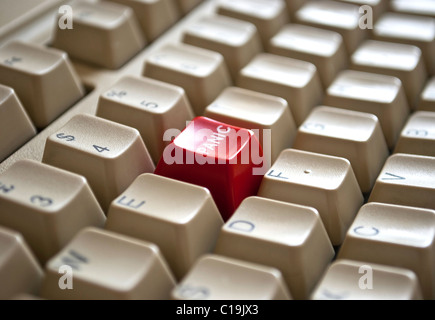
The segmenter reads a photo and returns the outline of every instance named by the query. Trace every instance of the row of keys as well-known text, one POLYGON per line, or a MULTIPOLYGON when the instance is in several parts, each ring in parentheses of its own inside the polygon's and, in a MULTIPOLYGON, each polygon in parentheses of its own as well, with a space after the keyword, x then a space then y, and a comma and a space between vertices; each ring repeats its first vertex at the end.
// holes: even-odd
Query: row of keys
MULTIPOLYGON (((377 298, 432 299, 435 293, 435 275, 433 271, 433 239, 435 231, 434 210, 372 202, 362 206, 358 212, 334 261, 334 251, 317 210, 313 208, 259 197, 248 197, 229 220, 223 226, 209 195, 198 187, 190 184, 192 194, 200 196, 184 209, 186 216, 164 215, 154 210, 153 194, 144 193, 150 197, 143 203, 123 195, 113 205, 109 219, 114 219, 103 228, 84 228, 77 232, 63 249, 54 255, 44 266, 45 278, 40 266, 27 246, 27 239, 19 241, 20 234, 0 228, 0 243, 8 254, 0 256, 3 260, 0 277, 6 277, 9 269, 19 258, 23 266, 21 282, 0 290, 1 295, 9 298, 16 294, 28 293, 51 299, 166 299, 170 297, 178 299, 211 299, 222 297, 230 289, 235 298, 258 297, 265 299, 342 299, 373 298, 382 293, 387 295, 377 298), (210 239, 211 243, 203 243, 200 249, 197 242, 186 236, 186 227, 203 239, 210 239), (234 287, 226 282, 214 281, 212 276, 216 271, 234 279, 234 287), (362 265, 367 272, 380 273, 386 278, 382 281, 360 275, 362 265), (335 269, 339 266, 346 275, 335 283, 330 281, 340 276, 335 269), (132 263, 113 268, 114 264, 124 259, 132 263), (408 259, 410 252, 418 252, 420 259, 408 259), (392 284, 403 287, 403 291, 390 290, 392 284), (375 282, 376 290, 363 290, 375 282), (64 277, 65 268, 69 268, 70 278, 64 277), (64 290, 71 285, 74 281, 74 290, 64 290), (263 215, 265 206, 271 215, 263 215), (247 289, 240 284, 251 282, 247 289), (117 215, 123 215, 125 219, 117 219, 117 215), (405 235, 402 231, 404 227, 409 231, 405 235), (179 251, 174 255, 174 244, 179 251), (173 232, 179 236, 168 237, 173 232), (237 278, 244 270, 245 276, 237 278), (158 236, 156 227, 162 232, 158 236)), ((138 177, 141 184, 152 183, 158 187, 167 187, 172 195, 180 190, 179 182, 150 174, 138 177)), ((170 211, 172 207, 190 203, 188 197, 181 195, 172 202, 166 199, 164 207, 170 211)), ((134 195, 132 186, 129 195, 134 195)))

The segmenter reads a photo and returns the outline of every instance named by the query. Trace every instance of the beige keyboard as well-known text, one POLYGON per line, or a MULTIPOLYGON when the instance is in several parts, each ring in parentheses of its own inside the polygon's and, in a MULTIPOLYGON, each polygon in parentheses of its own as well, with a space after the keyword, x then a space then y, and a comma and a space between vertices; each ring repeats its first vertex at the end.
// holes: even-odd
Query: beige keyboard
MULTIPOLYGON (((258 300, 435 300, 435 0, 297 0, 2 0, 0 4, 0 299, 74 300, 252 300, 241 308, 200 309, 206 313, 259 314, 258 300)), ((185 306, 172 312, 189 313, 185 306)))

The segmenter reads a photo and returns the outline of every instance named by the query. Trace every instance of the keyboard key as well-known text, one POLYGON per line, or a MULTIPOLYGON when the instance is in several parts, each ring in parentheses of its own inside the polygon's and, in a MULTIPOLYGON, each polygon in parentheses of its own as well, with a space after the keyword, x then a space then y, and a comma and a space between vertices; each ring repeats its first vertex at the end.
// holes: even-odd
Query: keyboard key
POLYGON ((201 116, 206 106, 212 102, 220 93, 224 89, 232 84, 231 77, 222 55, 216 52, 186 44, 169 44, 149 56, 146 60, 144 65, 143 76, 158 80, 179 86, 185 89, 188 98, 196 116, 201 116))
POLYGON ((328 87, 338 73, 348 66, 348 61, 347 52, 342 37, 339 33, 323 29, 297 24, 287 24, 271 39, 268 45, 268 52, 279 55, 285 56, 291 58, 309 62, 315 65, 318 71, 324 87, 328 87))
POLYGON ((407 269, 358 261, 340 259, 333 262, 317 286, 310 299, 313 300, 421 300, 422 296, 419 282, 415 273, 407 269))
POLYGON ((21 160, 16 162, 0 176, 0 224, 21 233, 42 265, 55 254, 82 228, 88 226, 102 227, 106 219, 86 180, 81 176, 32 160, 21 160))
POLYGON ((96 112, 97 116, 135 128, 139 131, 144 142, 154 162, 157 163, 162 155, 164 148, 170 143, 162 138, 168 130, 181 130, 185 128, 187 121, 191 121, 194 117, 192 109, 184 90, 180 87, 148 78, 140 77, 126 76, 122 78, 100 96, 96 112))
POLYGON ((213 250, 220 230, 224 223, 209 191, 205 188, 153 174, 143 174, 136 178, 134 182, 116 199, 112 203, 109 209, 107 222, 105 228, 111 231, 154 243, 159 247, 177 279, 181 279, 192 266, 198 257, 213 250))
POLYGON ((347 70, 341 72, 327 90, 323 104, 329 106, 362 112, 371 113, 377 116, 381 125, 388 147, 393 149, 410 112, 405 93, 401 82, 398 78, 394 77, 351 70, 347 70))
POLYGON ((420 100, 418 108, 418 110, 425 111, 431 111, 435 112, 435 77, 434 75, 427 83, 422 93, 421 92, 420 100))
POLYGON ((176 22, 178 20, 179 16, 178 8, 174 0, 143 0, 139 1, 135 0, 107 0, 122 5, 130 7, 133 11, 142 29, 142 31, 148 41, 153 41, 176 22))
POLYGON ((416 15, 428 16, 434 18, 435 18, 435 4, 433 0, 416 0, 412 1, 402 0, 391 0, 390 5, 391 9, 396 12, 409 14, 416 15))
POLYGON ((424 209, 378 203, 370 203, 363 206, 356 217, 346 236, 345 240, 338 253, 337 259, 348 259, 362 261, 368 265, 372 263, 404 268, 413 271, 418 277, 424 299, 435 299, 435 259, 434 255, 435 223, 435 211, 424 209))
POLYGON ((413 114, 410 117, 402 132, 394 151, 396 153, 404 153, 422 155, 435 157, 435 112, 418 111, 413 114))
POLYGON ((10 42, 0 48, 0 83, 13 88, 35 126, 39 129, 46 127, 51 122, 75 103, 84 96, 84 90, 77 75, 66 54, 55 49, 51 48, 47 48, 32 44, 19 42, 10 42))
POLYGON ((421 50, 416 46, 392 43, 383 41, 367 40, 355 51, 351 58, 351 69, 366 72, 383 74, 397 77, 401 80, 407 96, 410 107, 415 110, 419 101, 419 97, 425 85, 427 78, 427 74, 424 61, 421 50))
POLYGON ((31 251, 20 233, 0 226, 0 281, 1 285, 0 290, 0 299, 3 300, 11 299, 15 296, 21 294, 38 295, 44 274, 41 267, 31 251))
POLYGON ((323 0, 325 1, 309 1, 296 12, 295 19, 295 23, 303 24, 315 27, 322 28, 340 33, 342 35, 348 54, 352 54, 354 51, 364 39, 368 37, 367 30, 360 26, 361 15, 359 11, 359 6, 352 4, 342 3, 335 1, 323 0))
POLYGON ((264 46, 267 44, 270 38, 276 34, 282 26, 289 22, 289 17, 285 0, 221 0, 217 4, 216 12, 220 15, 228 16, 233 18, 250 22, 255 25, 259 33, 264 46))
POLYGON ((241 70, 236 84, 239 87, 267 94, 274 95, 286 99, 295 121, 298 126, 303 122, 312 109, 322 101, 323 95, 323 90, 319 75, 315 66, 311 63, 290 58, 267 53, 260 53, 250 63, 241 70))
POLYGON ((23 145, 37 133, 36 130, 27 113, 23 107, 15 92, 12 88, 6 86, 0 85, 0 138, 1 136, 0 145, 0 161, 4 160, 16 150, 23 145))
POLYGON ((381 16, 378 22, 374 26, 372 32, 375 40, 386 41, 414 45, 420 48, 423 54, 425 60, 425 64, 428 72, 433 75, 435 74, 435 20, 434 18, 411 15, 399 13, 389 12, 381 16))
POLYGON ((177 136, 165 150, 162 158, 157 165, 155 173, 164 176, 205 187, 209 189, 224 221, 228 220, 243 199, 256 194, 264 174, 268 167, 264 159, 260 145, 252 130, 241 128, 204 117, 197 117, 177 136))
POLYGON ((187 27, 183 34, 182 41, 185 43, 218 52, 223 55, 225 62, 228 67, 234 81, 240 69, 244 67, 255 55, 263 51, 263 46, 255 25, 248 22, 224 16, 216 15, 209 15, 199 20, 187 27))
POLYGON ((143 141, 136 129, 101 118, 85 114, 78 114, 70 119, 66 124, 47 138, 42 160, 43 162, 84 176, 88 181, 104 212, 106 212, 111 202, 130 185, 130 184, 140 173, 153 172, 155 167, 143 141))
MULTIPOLYGON (((172 292, 171 298, 174 300, 291 300, 292 298, 284 281, 281 272, 274 268, 252 263, 245 261, 212 254, 208 254, 201 257, 190 270, 189 272, 175 288, 172 292)), ((256 307, 252 305, 250 311, 253 315, 258 311, 256 307)))
POLYGON ((171 291, 175 285, 175 280, 160 251, 156 245, 105 230, 94 228, 85 228, 58 254, 46 264, 46 277, 42 285, 41 296, 46 299, 55 300, 160 300, 169 299, 171 291), (72 275, 69 280, 67 275, 72 275), (72 286, 68 290, 68 285, 72 286))
POLYGON ((368 202, 378 202, 417 207, 435 209, 435 197, 433 196, 435 191, 435 158, 431 157, 407 154, 394 154, 388 158, 376 182, 368 202))
POLYGON ((292 148, 346 158, 351 162, 353 170, 363 193, 369 193, 371 190, 385 162, 389 155, 389 151, 381 128, 377 117, 371 114, 324 106, 320 106, 315 108, 304 123, 299 129, 292 148))
POLYGON ((71 58, 83 61, 101 67, 112 69, 116 69, 122 66, 145 46, 146 40, 143 35, 138 22, 132 9, 126 6, 106 1, 98 2, 87 2, 83 1, 72 4, 73 20, 74 24, 72 29, 67 28, 63 29, 56 25, 52 46, 67 52, 71 58))
POLYGON ((293 144, 297 129, 286 100, 279 97, 263 94, 258 92, 236 87, 229 87, 222 92, 215 101, 206 108, 204 115, 215 120, 236 126, 253 130, 263 149, 265 159, 269 159, 270 166, 275 161, 279 154, 283 149, 290 148, 293 144))
POLYGON ((243 201, 234 214, 226 223, 222 229, 215 248, 215 253, 221 255, 274 267, 281 271, 293 298, 298 299, 307 299, 310 293, 332 259, 335 253, 319 215, 316 209, 258 197, 249 197, 243 201))
POLYGON ((294 19, 295 17, 296 12, 304 5, 311 0, 286 0, 286 2, 290 16, 291 19, 294 19))
POLYGON ((359 208, 363 203, 364 199, 349 161, 343 158, 314 153, 293 149, 286 149, 280 155, 271 168, 264 177, 257 196, 312 207, 317 209, 331 241, 334 246, 340 245, 344 239, 345 234, 353 220, 359 208))

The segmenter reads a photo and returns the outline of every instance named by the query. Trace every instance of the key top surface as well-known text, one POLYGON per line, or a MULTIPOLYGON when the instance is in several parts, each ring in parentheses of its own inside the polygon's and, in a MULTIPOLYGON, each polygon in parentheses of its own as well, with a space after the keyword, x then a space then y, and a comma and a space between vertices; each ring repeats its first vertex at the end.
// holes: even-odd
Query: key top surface
POLYGON ((400 79, 394 77, 352 70, 346 70, 341 72, 327 90, 324 98, 323 105, 361 112, 371 113, 378 117, 389 149, 393 149, 410 112, 409 107, 403 87, 400 79))
POLYGON ((382 168, 384 163, 389 155, 389 151, 381 128, 377 117, 371 114, 358 112, 325 106, 319 106, 314 109, 299 129, 292 148, 346 158, 351 162, 353 170, 358 181, 362 192, 366 194, 370 192, 382 168))
POLYGON ((435 223, 435 211, 431 210, 373 202, 365 205, 360 209, 352 225, 347 232, 346 238, 338 253, 337 259, 348 259, 362 261, 368 264, 373 263, 405 268, 413 271, 418 277, 424 299, 433 299, 435 292, 435 278, 434 267, 435 259, 434 255, 435 223))
POLYGON ((47 138, 43 156, 42 162, 77 173, 86 177, 102 208, 106 212, 112 200, 122 193, 139 174, 154 171, 155 166, 141 137, 138 130, 109 120, 86 114, 79 114, 70 119, 71 120, 47 138))
MULTIPOLYGON (((278 269, 214 254, 207 254, 198 259, 187 275, 180 282, 172 292, 171 298, 175 300, 291 300, 292 298, 284 281, 281 273, 278 269)), ((253 313, 258 311, 252 309, 253 313)))
POLYGON ((205 188, 153 174, 143 174, 136 178, 126 191, 113 201, 109 209, 107 222, 105 228, 109 230, 154 243, 160 248, 177 279, 181 279, 188 271, 199 256, 211 252, 214 248, 223 220, 217 208, 209 191, 205 188))
POLYGON ((429 79, 422 93, 421 92, 419 107, 418 105, 418 110, 425 111, 435 111, 435 77, 431 77, 433 78, 429 79))
POLYGON ((23 107, 15 92, 12 88, 6 86, 0 85, 0 161, 2 161, 20 147, 37 133, 36 129, 30 119, 27 113, 23 107))
POLYGON ((277 33, 283 25, 289 22, 288 12, 285 1, 281 0, 240 0, 236 1, 228 0, 219 0, 216 11, 219 15, 223 15, 250 22, 256 26, 264 45, 266 45, 270 38, 277 33))
POLYGON ((180 86, 185 89, 187 95, 196 116, 201 116, 206 106, 214 100, 222 90, 232 84, 231 77, 223 57, 220 53, 186 44, 169 44, 163 47, 146 59, 142 75, 158 80, 180 86))
POLYGON ((348 63, 348 58, 346 49, 342 37, 339 33, 319 28, 293 23, 287 24, 281 28, 279 32, 271 38, 268 44, 267 50, 271 53, 309 62, 315 65, 321 78, 322 82, 325 87, 329 86, 338 73, 347 67, 348 63))
POLYGON ((401 80, 407 96, 410 107, 415 110, 419 100, 420 93, 422 92, 427 80, 427 74, 424 59, 421 50, 416 46, 392 43, 383 41, 367 40, 361 44, 351 57, 351 64, 350 68, 355 70, 383 74, 396 77, 401 80))
POLYGON ((155 173, 160 175, 205 187, 209 189, 225 222, 231 216, 243 199, 256 193, 267 165, 262 154, 262 149, 253 131, 219 122, 205 117, 197 117, 177 136, 165 150, 162 158, 157 165, 155 173))
POLYGON ((257 196, 312 207, 318 210, 323 223, 333 245, 340 245, 344 239, 346 232, 364 199, 350 163, 347 159, 294 149, 285 149, 280 155, 271 168, 265 175, 262 181, 257 196))
POLYGON ((424 156, 398 153, 393 155, 388 158, 380 174, 370 195, 369 202, 378 202, 435 209, 435 199, 434 195, 435 183, 435 158, 424 156))
POLYGON ((67 55, 63 52, 52 48, 48 48, 38 45, 15 41, 8 43, 0 48, 0 83, 12 87, 15 91, 35 126, 39 129, 42 129, 84 96, 84 90, 80 81, 67 55))
POLYGON ((313 107, 320 103, 323 97, 323 93, 321 81, 316 67, 312 63, 267 53, 260 53, 246 66, 240 71, 236 85, 240 87, 254 91, 277 96, 286 99, 296 123, 296 125, 300 125, 313 107))
POLYGON ((296 299, 307 299, 311 291, 333 257, 334 251, 317 210, 313 208, 257 197, 250 197, 245 199, 231 218, 223 226, 216 245, 215 253, 221 255, 274 267, 281 271, 292 296, 296 299))
POLYGON ((86 180, 81 176, 32 160, 22 160, 17 162, 0 176, 0 224, 9 228, 19 231, 23 236, 42 265, 55 254, 82 228, 89 226, 102 227, 106 219, 86 180))
POLYGON ((187 122, 193 119, 193 112, 189 101, 183 88, 149 78, 141 77, 126 76, 121 79, 105 92, 100 95, 96 112, 96 116, 100 117, 135 128, 139 131, 144 142, 155 164, 159 161, 164 149, 170 142, 164 140, 164 136, 167 130, 183 130, 187 122))
POLYGON ((312 300, 421 300, 422 296, 419 282, 415 273, 407 269, 375 264, 362 261, 356 261, 344 259, 340 259, 333 262, 317 285, 317 286, 310 298, 312 300))
POLYGON ((5 300, 10 299, 19 294, 38 295, 44 274, 42 269, 39 263, 25 241, 21 234, 13 230, 0 226, 0 280, 1 284, 0 291, 0 299, 5 300))
POLYGON ((251 23, 229 17, 218 15, 209 15, 188 27, 183 34, 182 42, 193 45, 221 53, 224 56, 225 62, 232 76, 233 80, 235 80, 240 69, 244 67, 255 55, 263 51, 263 46, 259 37, 256 27, 251 23))
POLYGON ((68 53, 71 58, 76 59, 105 68, 112 69, 117 69, 123 65, 143 48, 147 42, 143 35, 138 22, 132 9, 126 6, 106 1, 96 2, 87 2, 83 1, 74 3, 71 7, 73 14, 72 18, 74 22, 72 29, 66 28, 60 28, 57 23, 54 27, 54 33, 52 46, 60 49, 68 53))
POLYGON ((171 291, 175 285, 175 280, 169 268, 158 247, 154 244, 124 236, 105 230, 94 228, 85 228, 60 252, 48 262, 45 269, 46 275, 41 291, 41 296, 46 299, 55 300, 158 300, 169 299, 171 291), (71 279, 60 279, 62 275, 59 271, 61 267, 68 268, 71 279), (72 289, 60 288, 59 283, 65 286, 72 285, 72 289))
POLYGON ((218 121, 253 130, 257 137, 263 149, 265 159, 272 164, 276 159, 281 151, 292 146, 296 132, 296 126, 286 100, 278 97, 236 87, 229 87, 222 92, 215 101, 206 108, 204 115, 218 121))
POLYGON ((377 23, 374 26, 372 33, 375 40, 387 41, 413 45, 418 46, 421 50, 425 59, 425 63, 428 73, 432 75, 435 73, 435 18, 425 17, 400 13, 388 12, 381 16, 377 23))

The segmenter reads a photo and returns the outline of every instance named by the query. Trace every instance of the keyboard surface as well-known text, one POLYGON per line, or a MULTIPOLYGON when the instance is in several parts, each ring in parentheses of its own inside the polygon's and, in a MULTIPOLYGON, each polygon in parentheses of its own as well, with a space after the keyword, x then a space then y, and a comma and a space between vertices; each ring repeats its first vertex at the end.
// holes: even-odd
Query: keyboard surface
POLYGON ((252 0, 2 0, 0 4, 0 299, 69 299, 250 300, 435 299, 435 0, 402 1, 252 0))

